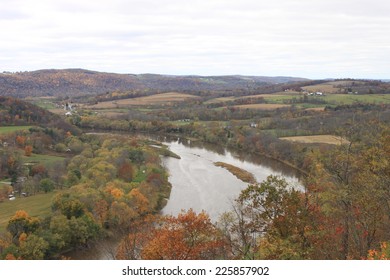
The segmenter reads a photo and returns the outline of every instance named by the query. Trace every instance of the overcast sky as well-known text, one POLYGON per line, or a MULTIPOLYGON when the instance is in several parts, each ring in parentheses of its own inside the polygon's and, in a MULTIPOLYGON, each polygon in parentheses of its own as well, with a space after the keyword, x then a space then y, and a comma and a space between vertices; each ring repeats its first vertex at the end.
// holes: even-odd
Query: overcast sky
POLYGON ((213 75, 240 74, 244 75, 295 76, 311 78, 390 78, 390 0, 201 0, 5 0, 0 0, 0 71, 19 71, 45 69, 83 68, 92 70, 121 73, 143 73, 213 75))

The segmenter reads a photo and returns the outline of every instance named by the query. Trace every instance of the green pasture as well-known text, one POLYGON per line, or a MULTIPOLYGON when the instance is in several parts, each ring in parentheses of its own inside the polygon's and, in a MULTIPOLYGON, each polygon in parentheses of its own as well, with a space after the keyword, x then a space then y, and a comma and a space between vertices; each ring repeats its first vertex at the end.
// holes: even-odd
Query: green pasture
POLYGON ((63 161, 66 158, 57 156, 42 154, 32 154, 31 156, 27 157, 28 156, 23 156, 22 158, 23 162, 28 163, 40 163, 48 167, 48 166, 52 166, 55 163, 63 161))
POLYGON ((26 130, 30 129, 32 126, 0 126, 0 135, 5 134, 7 134, 12 133, 17 131, 26 130))
POLYGON ((0 203, 0 233, 5 231, 7 225, 10 218, 14 215, 16 211, 21 210, 25 210, 30 216, 47 217, 51 212, 51 203, 52 199, 55 193, 51 192, 53 193, 41 194, 28 197, 16 197, 16 199, 12 201, 7 200, 0 203))

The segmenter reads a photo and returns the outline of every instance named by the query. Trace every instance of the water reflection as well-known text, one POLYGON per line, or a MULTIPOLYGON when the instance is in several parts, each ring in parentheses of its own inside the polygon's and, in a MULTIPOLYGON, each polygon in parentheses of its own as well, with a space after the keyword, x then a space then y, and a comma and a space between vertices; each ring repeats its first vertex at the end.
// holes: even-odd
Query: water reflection
POLYGON ((172 185, 172 189, 169 201, 163 210, 163 214, 168 214, 177 215, 182 209, 185 210, 191 208, 198 212, 205 210, 215 222, 218 219, 219 215, 226 211, 230 211, 233 200, 237 198, 239 194, 248 184, 238 179, 228 171, 220 167, 216 167, 213 163, 220 161, 234 165, 252 173, 258 182, 265 180, 271 174, 283 176, 290 182, 300 188, 298 171, 284 164, 274 160, 256 155, 243 153, 243 152, 226 149, 220 146, 191 141, 180 138, 165 138, 161 139, 155 139, 168 146, 170 150, 179 155, 182 159, 166 158, 163 161, 170 175, 169 180, 172 185))
POLYGON ((164 136, 148 135, 146 136, 154 140, 162 142, 171 143, 177 142, 177 143, 189 148, 196 148, 203 149, 215 153, 219 155, 230 155, 242 162, 247 162, 267 167, 278 172, 281 176, 301 178, 301 174, 298 170, 291 167, 277 160, 264 156, 258 154, 245 152, 237 149, 226 148, 221 145, 206 143, 200 141, 194 140, 189 140, 185 138, 170 136, 164 136))

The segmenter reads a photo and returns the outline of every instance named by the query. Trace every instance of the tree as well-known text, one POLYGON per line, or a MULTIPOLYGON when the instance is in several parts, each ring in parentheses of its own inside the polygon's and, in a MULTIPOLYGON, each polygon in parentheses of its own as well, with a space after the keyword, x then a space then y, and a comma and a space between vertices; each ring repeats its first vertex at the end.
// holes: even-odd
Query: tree
POLYGON ((132 221, 130 226, 128 235, 123 238, 122 239, 117 249, 115 256, 116 259, 127 260, 137 260, 141 259, 141 252, 145 245, 149 242, 152 237, 152 234, 159 219, 160 218, 152 215, 148 215, 132 221))
POLYGON ((311 251, 311 247, 314 241, 311 236, 317 227, 316 213, 315 208, 309 201, 308 194, 294 189, 283 179, 279 177, 271 175, 264 181, 259 184, 251 185, 242 191, 239 197, 233 207, 233 211, 224 215, 220 221, 219 226, 228 240, 232 255, 236 258, 253 259, 259 258, 272 259, 300 259, 309 258, 311 251))
POLYGON ((332 252, 327 251, 327 257, 334 259, 357 259, 366 258, 369 250, 377 249, 383 241, 389 240, 390 236, 388 233, 390 196, 389 195, 390 171, 388 158, 390 154, 388 146, 389 142, 388 130, 384 129, 382 134, 377 135, 372 141, 370 146, 360 142, 341 146, 317 156, 312 165, 311 178, 311 193, 316 196, 322 212, 328 222, 322 224, 327 236, 334 248, 332 252))
POLYGON ((161 226, 155 229, 149 242, 144 247, 141 254, 143 259, 172 259, 176 260, 201 259, 215 259, 224 254, 222 252, 224 243, 216 228, 212 223, 208 215, 204 212, 197 214, 191 209, 186 212, 183 212, 176 217, 171 216, 167 216, 163 218, 161 226))
POLYGON ((130 191, 129 196, 130 197, 129 202, 130 204, 138 214, 139 215, 141 216, 145 214, 151 210, 150 207, 149 200, 142 194, 138 188, 135 188, 130 191))
POLYGON ((7 229, 11 234, 14 240, 16 243, 22 233, 26 233, 27 234, 32 233, 39 228, 40 224, 39 218, 31 217, 26 211, 22 210, 18 210, 20 211, 16 211, 15 215, 12 217, 10 219, 7 226, 7 229))
POLYGON ((43 239, 43 238, 38 236, 34 234, 29 234, 26 239, 20 241, 20 250, 21 258, 27 260, 40 260, 44 259, 47 250, 48 250, 49 246, 48 242, 43 239))
POLYGON ((126 161, 119 166, 118 171, 118 176, 121 180, 122 179, 127 182, 131 182, 133 178, 134 174, 134 170, 132 165, 130 162, 126 161))
POLYGON ((31 145, 27 145, 26 147, 25 145, 25 156, 29 156, 28 157, 32 155, 33 147, 31 145))
POLYGON ((58 211, 64 215, 69 219, 72 217, 76 217, 76 218, 80 217, 85 213, 84 204, 80 202, 80 200, 74 197, 69 193, 58 193, 53 199, 52 208, 54 211, 58 211))
POLYGON ((19 135, 16 137, 16 142, 18 145, 18 146, 22 148, 25 144, 26 140, 26 137, 19 135))
POLYGON ((41 189, 46 193, 50 192, 54 190, 55 186, 54 182, 50 179, 49 178, 45 178, 40 181, 40 189, 41 189))

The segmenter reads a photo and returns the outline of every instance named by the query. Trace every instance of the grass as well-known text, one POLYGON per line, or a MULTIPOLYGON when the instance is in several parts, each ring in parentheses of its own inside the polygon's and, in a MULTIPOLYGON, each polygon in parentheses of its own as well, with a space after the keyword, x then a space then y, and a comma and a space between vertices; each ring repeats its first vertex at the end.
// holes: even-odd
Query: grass
POLYGON ((32 155, 28 157, 23 155, 22 160, 25 163, 40 163, 46 166, 51 166, 56 163, 59 162, 63 161, 66 159, 63 157, 55 156, 51 155, 39 154, 32 154, 32 155))
POLYGON ((22 130, 27 130, 31 128, 33 126, 1 126, 0 129, 0 135, 3 134, 7 134, 22 130))
POLYGON ((240 96, 234 97, 236 96, 224 97, 214 98, 209 100, 204 103, 207 104, 211 104, 221 102, 226 102, 245 99, 250 99, 263 98, 268 101, 272 102, 273 100, 278 101, 275 103, 280 103, 284 100, 287 99, 291 99, 295 97, 295 98, 300 96, 301 94, 297 92, 276 92, 278 93, 268 94, 260 94, 254 95, 240 96))
POLYGON ((0 232, 6 231, 6 227, 10 218, 14 215, 16 211, 21 210, 25 210, 30 216, 43 217, 49 216, 51 212, 51 202, 53 197, 56 193, 49 193, 45 194, 39 194, 34 196, 18 198, 18 197, 13 201, 7 201, 0 203, 0 232))
POLYGON ((37 106, 47 110, 56 109, 56 107, 52 100, 54 99, 52 98, 42 98, 38 99, 34 98, 28 101, 32 102, 31 103, 37 106))
POLYGON ((244 105, 236 105, 232 107, 243 109, 250 109, 267 110, 272 110, 282 108, 289 107, 292 105, 282 104, 248 104, 244 105))
POLYGON ((95 109, 100 109, 121 108, 133 106, 162 105, 168 103, 180 102, 191 99, 196 99, 200 97, 193 95, 174 92, 168 92, 170 93, 165 93, 142 97, 134 98, 123 99, 114 101, 107 101, 99 103, 95 105, 89 106, 86 108, 95 109))
POLYGON ((298 136, 286 137, 282 137, 279 139, 290 141, 304 143, 322 143, 336 145, 348 144, 350 142, 349 141, 340 137, 333 135, 313 135, 309 136, 298 136))
POLYGON ((319 97, 317 98, 322 98, 324 100, 328 103, 338 105, 348 104, 352 104, 357 102, 362 103, 373 103, 380 104, 384 103, 386 104, 390 104, 390 95, 378 94, 355 95, 352 94, 330 94, 332 95, 327 95, 323 97, 319 97))
POLYGON ((215 162, 214 165, 220 167, 227 169, 230 172, 239 179, 243 181, 244 182, 252 184, 256 183, 256 180, 252 173, 249 172, 233 165, 222 162, 215 162))
POLYGON ((336 83, 331 82, 327 83, 324 83, 316 85, 308 86, 302 88, 310 92, 314 92, 333 93, 339 93, 341 89, 336 87, 337 85, 336 83))
POLYGON ((215 98, 208 100, 205 102, 203 103, 206 104, 210 104, 222 102, 235 101, 233 100, 237 99, 236 97, 232 96, 230 97, 223 97, 215 98))
POLYGON ((133 179, 133 182, 140 183, 146 180, 147 175, 146 173, 146 169, 145 167, 141 167, 138 171, 136 175, 133 179))

